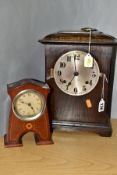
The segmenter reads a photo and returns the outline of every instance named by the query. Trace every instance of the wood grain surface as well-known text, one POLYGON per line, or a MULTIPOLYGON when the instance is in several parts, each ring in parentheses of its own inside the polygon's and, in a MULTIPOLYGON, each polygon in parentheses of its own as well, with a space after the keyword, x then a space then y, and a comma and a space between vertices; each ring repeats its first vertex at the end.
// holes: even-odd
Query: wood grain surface
POLYGON ((86 132, 66 132, 54 131, 53 135, 54 145, 43 145, 39 146, 35 145, 34 139, 32 133, 27 134, 23 138, 23 147, 15 148, 4 148, 3 136, 0 139, 0 174, 3 175, 33 175, 31 174, 38 175, 77 175, 117 175, 117 120, 112 120, 113 132, 112 137, 101 137, 98 135, 86 132))

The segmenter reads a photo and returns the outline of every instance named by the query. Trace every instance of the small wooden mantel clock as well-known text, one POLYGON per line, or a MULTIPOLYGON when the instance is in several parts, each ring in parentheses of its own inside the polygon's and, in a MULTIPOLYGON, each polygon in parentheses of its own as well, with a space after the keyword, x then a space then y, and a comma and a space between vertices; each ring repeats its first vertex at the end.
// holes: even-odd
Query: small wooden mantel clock
POLYGON ((50 91, 48 86, 41 82, 33 79, 23 79, 23 80, 10 84, 8 84, 7 89, 8 89, 8 93, 11 99, 11 108, 9 116, 9 124, 7 136, 6 134, 4 138, 5 147, 9 147, 22 146, 22 136, 29 131, 34 132, 34 136, 35 138, 36 144, 50 144, 52 143, 50 129, 50 128, 47 105, 47 99, 49 92, 50 91))
POLYGON ((102 136, 111 136, 112 132, 111 124, 110 120, 111 110, 111 105, 112 93, 114 74, 116 51, 117 40, 113 37, 105 34, 95 29, 89 28, 84 28, 79 31, 62 31, 57 33, 51 34, 45 37, 39 41, 45 45, 45 80, 49 85, 52 90, 49 96, 49 112, 53 122, 53 128, 68 130, 83 130, 96 132, 102 136))

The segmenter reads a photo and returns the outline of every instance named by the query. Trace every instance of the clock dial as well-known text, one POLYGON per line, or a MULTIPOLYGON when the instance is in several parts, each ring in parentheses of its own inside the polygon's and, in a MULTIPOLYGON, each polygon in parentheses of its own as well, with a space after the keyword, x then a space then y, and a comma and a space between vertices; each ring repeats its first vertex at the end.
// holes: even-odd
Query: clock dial
POLYGON ((64 93, 75 96, 85 95, 86 94, 93 90, 97 84, 99 79, 99 75, 100 73, 98 65, 95 59, 93 59, 93 67, 90 68, 84 67, 84 58, 87 54, 86 52, 75 50, 76 51, 71 51, 66 53, 59 58, 56 63, 54 67, 54 78, 57 85, 64 93))
POLYGON ((27 121, 36 119, 41 116, 45 108, 45 100, 42 94, 41 94, 34 90, 28 89, 29 90, 25 90, 18 94, 13 101, 13 105, 12 105, 14 113, 15 113, 18 118, 22 120, 26 120, 27 121))

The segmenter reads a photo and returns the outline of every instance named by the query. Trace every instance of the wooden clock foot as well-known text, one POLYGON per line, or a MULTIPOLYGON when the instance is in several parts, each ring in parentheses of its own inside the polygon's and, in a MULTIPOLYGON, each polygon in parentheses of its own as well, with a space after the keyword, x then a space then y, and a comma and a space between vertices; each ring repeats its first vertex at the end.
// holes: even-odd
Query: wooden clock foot
POLYGON ((45 139, 40 138, 37 134, 34 134, 35 141, 37 145, 44 145, 49 144, 53 144, 53 142, 51 138, 49 139, 43 140, 45 139))
POLYGON ((101 129, 96 133, 103 137, 111 137, 112 135, 112 130, 111 123, 109 123, 106 129, 102 129, 101 131, 101 129))
POLYGON ((112 130, 108 131, 104 131, 98 132, 99 135, 103 137, 111 137, 112 135, 112 130))
POLYGON ((23 146, 22 141, 21 139, 20 139, 16 141, 12 140, 8 140, 8 136, 6 134, 4 137, 4 145, 6 148, 13 147, 18 147, 23 146))

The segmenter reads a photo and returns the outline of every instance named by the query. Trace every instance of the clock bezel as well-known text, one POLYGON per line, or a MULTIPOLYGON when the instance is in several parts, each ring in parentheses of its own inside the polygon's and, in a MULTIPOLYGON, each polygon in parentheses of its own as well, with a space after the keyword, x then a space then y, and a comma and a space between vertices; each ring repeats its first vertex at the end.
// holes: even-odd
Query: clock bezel
POLYGON ((101 75, 100 71, 99 66, 95 58, 93 56, 93 62, 95 63, 97 70, 97 75, 98 77, 96 82, 94 86, 93 85, 93 89, 92 87, 89 91, 86 92, 88 93, 80 94, 74 94, 67 92, 61 88, 60 88, 58 83, 57 82, 55 73, 56 71, 56 66, 58 61, 59 63, 59 60, 63 57, 64 57, 69 54, 73 52, 76 53, 74 52, 79 52, 79 51, 83 53, 87 54, 89 53, 81 50, 72 50, 70 51, 69 51, 63 54, 59 57, 55 63, 53 71, 54 73, 53 74, 54 80, 58 88, 63 92, 68 95, 74 96, 79 97, 77 96, 82 96, 86 95, 92 91, 97 85, 99 81, 100 73, 101 75))
POLYGON ((23 121, 33 121, 40 118, 43 114, 45 110, 46 106, 46 102, 45 98, 42 94, 37 91, 33 89, 26 89, 24 90, 23 90, 16 95, 13 100, 12 104, 12 108, 13 112, 17 118, 23 121), (41 101, 41 108, 38 113, 38 114, 30 116, 31 117, 27 116, 23 117, 23 115, 20 115, 15 109, 15 104, 18 98, 24 94, 28 92, 34 92, 35 93, 40 97, 41 101))

